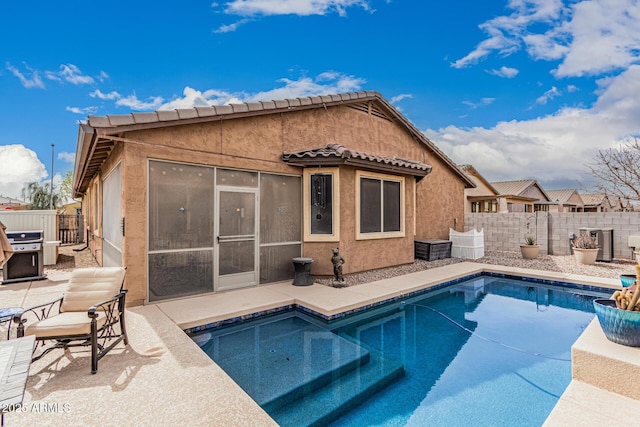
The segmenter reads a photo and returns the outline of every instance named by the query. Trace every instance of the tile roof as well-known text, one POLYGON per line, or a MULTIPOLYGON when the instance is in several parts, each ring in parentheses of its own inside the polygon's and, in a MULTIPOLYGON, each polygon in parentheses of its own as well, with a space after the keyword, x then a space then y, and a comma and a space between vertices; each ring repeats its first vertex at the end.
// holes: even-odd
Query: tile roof
POLYGON ((115 141, 127 142, 122 136, 124 132, 143 129, 157 128, 247 117, 269 114, 276 114, 307 109, 327 108, 333 106, 345 105, 368 112, 372 115, 394 122, 405 127, 415 140, 436 156, 461 179, 466 188, 474 188, 475 184, 458 166, 391 104, 376 91, 361 91, 355 92, 298 98, 255 102, 217 106, 207 106, 167 111, 139 112, 123 115, 89 116, 87 122, 80 124, 74 169, 74 196, 79 197, 85 192, 90 180, 97 173, 115 145, 115 141))
POLYGON ((334 95, 314 96, 310 97, 279 100, 253 102, 238 104, 204 106, 185 109, 163 110, 152 112, 135 112, 123 115, 89 116, 87 124, 92 127, 104 128, 175 121, 187 119, 210 118, 218 118, 245 113, 268 112, 272 110, 290 110, 308 107, 321 106, 332 103, 339 103, 381 96, 376 91, 361 91, 334 95))
POLYGON ((333 143, 328 143, 325 147, 307 150, 294 153, 284 152, 282 157, 285 162, 303 165, 307 164, 311 165, 326 164, 368 164, 377 169, 392 170, 419 176, 424 176, 431 172, 432 167, 430 165, 416 161, 397 157, 390 157, 382 156, 351 150, 339 144, 333 143))

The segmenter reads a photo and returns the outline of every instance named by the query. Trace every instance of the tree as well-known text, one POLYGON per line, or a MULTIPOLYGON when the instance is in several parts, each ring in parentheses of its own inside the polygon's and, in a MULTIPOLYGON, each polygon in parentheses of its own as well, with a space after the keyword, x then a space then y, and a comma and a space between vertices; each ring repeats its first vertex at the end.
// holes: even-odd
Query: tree
POLYGON ((69 170, 66 174, 60 185, 60 198, 64 203, 68 202, 74 198, 72 198, 73 188, 73 171, 69 170))
POLYGON ((52 209, 57 209, 62 205, 60 195, 56 193, 54 187, 53 197, 51 198, 50 184, 48 183, 41 184, 37 182, 32 182, 25 185, 25 186, 22 190, 22 196, 24 200, 29 202, 28 209, 33 210, 46 210, 50 209, 50 201, 52 200, 53 204, 52 209))
POLYGON ((597 188, 606 194, 616 196, 623 199, 640 201, 640 145, 635 137, 633 141, 628 141, 622 145, 617 150, 612 148, 599 151, 595 159, 595 163, 589 166, 593 174, 599 182, 597 188))

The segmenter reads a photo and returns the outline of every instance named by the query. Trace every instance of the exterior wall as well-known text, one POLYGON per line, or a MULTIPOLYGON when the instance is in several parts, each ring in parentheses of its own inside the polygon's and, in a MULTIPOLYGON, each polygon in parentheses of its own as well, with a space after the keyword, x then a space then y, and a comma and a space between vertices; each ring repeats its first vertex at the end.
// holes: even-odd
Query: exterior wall
POLYGON ((535 198, 539 201, 547 201, 547 199, 539 188, 535 185, 534 185, 529 188, 520 194, 519 195, 519 196, 526 197, 535 198))
POLYGON ((341 242, 303 243, 303 255, 315 258, 312 268, 313 275, 332 275, 331 249, 339 246, 346 263, 343 268, 344 274, 413 262, 414 206, 420 214, 415 222, 416 238, 448 238, 449 227, 462 231, 464 216, 464 184, 460 177, 413 138, 407 130, 395 123, 346 107, 333 107, 328 109, 314 109, 274 115, 262 115, 239 119, 125 132, 124 137, 131 141, 124 144, 118 143, 100 174, 93 179, 83 199, 83 210, 91 236, 89 247, 101 263, 101 215, 95 218, 93 201, 96 182, 100 193, 103 178, 120 160, 122 177, 122 216, 126 218, 126 229, 122 247, 123 263, 127 268, 128 304, 143 304, 147 297, 147 160, 154 159, 302 176, 302 168, 290 166, 282 161, 282 153, 322 147, 331 142, 341 144, 350 149, 383 156, 408 158, 430 164, 434 170, 416 186, 413 177, 405 176, 405 237, 398 238, 355 240, 355 168, 340 166, 341 228, 341 242))
POLYGON ((537 215, 531 213, 495 215, 489 214, 470 214, 465 216, 465 230, 476 229, 484 229, 485 235, 485 250, 506 251, 518 251, 520 244, 524 242, 524 236, 528 234, 535 234, 535 227, 537 223, 537 241, 540 246, 540 252, 556 255, 567 255, 571 254, 569 238, 569 233, 579 234, 580 228, 590 228, 613 229, 613 241, 614 257, 622 259, 628 259, 632 258, 632 252, 628 245, 628 235, 640 235, 640 212, 578 213, 572 212, 556 213, 538 212, 537 215))
POLYGON ((476 176, 468 173, 469 178, 476 184, 477 188, 470 188, 464 189, 465 203, 465 213, 471 213, 471 206, 472 202, 467 198, 475 196, 495 196, 495 192, 490 189, 484 182, 476 176))
POLYGON ((574 204, 574 206, 568 207, 567 211, 574 207, 580 211, 583 207, 584 203, 582 199, 578 193, 574 192, 568 201, 574 204))
POLYGON ((312 266, 312 275, 333 275, 333 267, 331 261, 332 249, 339 246, 341 255, 346 259, 343 268, 344 274, 410 263, 414 262, 413 235, 414 224, 413 203, 413 195, 416 181, 411 177, 405 177, 405 193, 404 197, 405 211, 405 238, 388 238, 361 240, 356 239, 356 169, 349 167, 342 167, 340 171, 340 242, 307 242, 303 244, 304 256, 314 258, 315 262, 312 266))
POLYGON ((433 168, 432 172, 423 179, 417 183, 416 210, 416 239, 443 239, 448 240, 450 227, 459 232, 464 230, 464 183, 455 176, 454 172, 433 157, 427 163, 431 164, 433 168))

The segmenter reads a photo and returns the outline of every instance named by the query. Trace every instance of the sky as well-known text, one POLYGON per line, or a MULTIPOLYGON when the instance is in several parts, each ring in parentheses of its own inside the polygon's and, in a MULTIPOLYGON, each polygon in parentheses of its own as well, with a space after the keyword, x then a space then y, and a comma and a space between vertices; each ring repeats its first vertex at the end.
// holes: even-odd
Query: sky
POLYGON ((640 134, 640 2, 633 0, 485 0, 481 1, 335 0, 131 1, 93 2, 71 0, 60 2, 4 2, 0 7, 0 196, 19 197, 26 182, 58 182, 73 168, 79 123, 91 115, 117 114, 371 90, 378 91, 457 164, 472 164, 489 182, 535 178, 545 190, 574 188, 583 193, 595 190, 589 167, 598 151, 618 147, 640 134))

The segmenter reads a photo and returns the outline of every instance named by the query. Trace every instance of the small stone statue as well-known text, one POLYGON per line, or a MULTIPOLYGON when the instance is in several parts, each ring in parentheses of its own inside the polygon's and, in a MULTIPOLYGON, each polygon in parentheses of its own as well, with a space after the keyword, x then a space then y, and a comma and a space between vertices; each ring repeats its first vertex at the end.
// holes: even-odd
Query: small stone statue
POLYGON ((343 271, 342 266, 345 262, 344 258, 339 254, 339 248, 334 248, 336 249, 332 249, 333 255, 331 260, 333 265, 333 269, 335 278, 333 282, 333 286, 341 286, 341 287, 345 286, 345 280, 343 276, 343 271))

